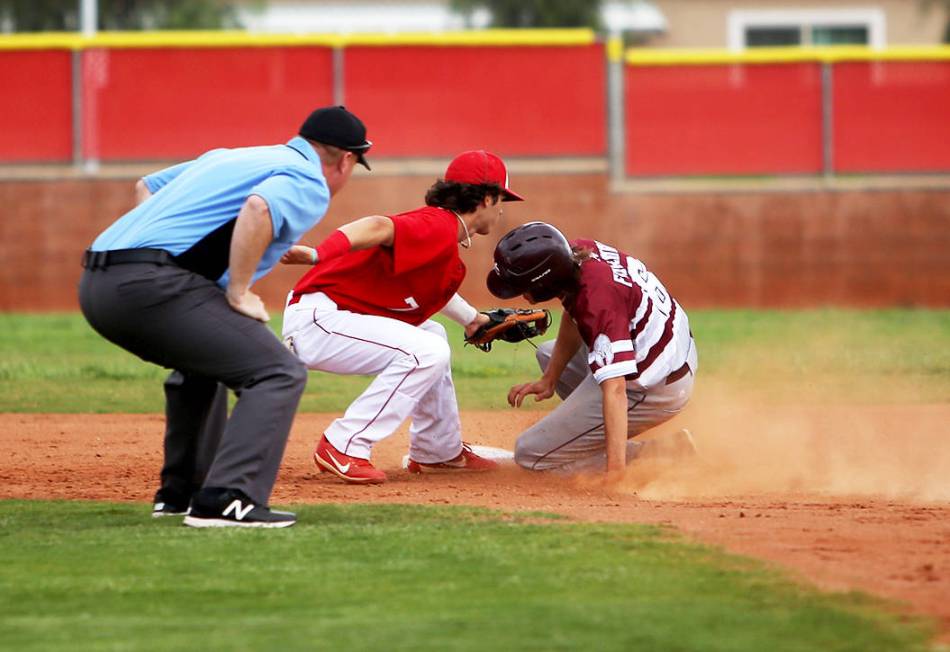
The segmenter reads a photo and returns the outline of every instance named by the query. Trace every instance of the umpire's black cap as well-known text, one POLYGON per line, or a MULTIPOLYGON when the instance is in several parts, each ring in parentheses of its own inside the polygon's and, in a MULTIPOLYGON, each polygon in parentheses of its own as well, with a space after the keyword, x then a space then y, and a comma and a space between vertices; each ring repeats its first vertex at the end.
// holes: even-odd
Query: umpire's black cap
POLYGON ((371 169, 364 155, 372 147, 372 142, 366 139, 366 129, 362 121, 343 106, 333 106, 316 109, 309 115, 300 128, 299 133, 302 137, 349 151, 356 155, 358 162, 367 168, 371 169))

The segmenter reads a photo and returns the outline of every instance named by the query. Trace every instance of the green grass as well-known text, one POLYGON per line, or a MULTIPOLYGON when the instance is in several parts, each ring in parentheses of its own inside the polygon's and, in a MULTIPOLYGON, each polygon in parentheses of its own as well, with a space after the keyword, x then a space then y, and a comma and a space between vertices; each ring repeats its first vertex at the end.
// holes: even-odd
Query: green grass
MULTIPOLYGON (((848 311, 847 310, 763 311, 730 310, 690 311, 691 324, 700 352, 700 388, 706 380, 727 382, 745 394, 760 393, 762 400, 816 401, 833 399, 864 402, 950 402, 950 310, 915 310, 848 311)), ((97 336, 78 314, 32 315, 0 313, 0 412, 161 412, 163 408, 162 381, 167 371, 143 362, 97 336)), ((503 407, 509 386, 538 377, 532 346, 499 343, 490 355, 463 345, 460 327, 440 319, 447 327, 453 347, 453 372, 462 409, 491 409, 503 407)), ((301 406, 301 412, 338 412, 369 384, 368 377, 342 377, 312 372, 301 406)), ((526 402, 527 409, 549 409, 551 403, 526 402)), ((279 332, 279 321, 271 326, 279 332)))
POLYGON ((924 650, 929 630, 922 622, 908 622, 881 609, 880 604, 854 594, 830 595, 797 586, 762 565, 685 542, 667 531, 648 526, 576 524, 530 516, 471 509, 398 506, 306 506, 298 508, 299 525, 286 531, 191 530, 170 519, 152 520, 144 506, 81 502, 0 501, 0 650, 371 650, 595 650, 810 651, 924 650))
POLYGON ((745 395, 767 401, 889 403, 950 402, 950 310, 893 309, 867 311, 827 309, 792 311, 700 311, 690 316, 700 355, 700 378, 709 377, 729 383, 745 395))
MULTIPOLYGON (((0 313, 0 412, 117 412, 150 413, 163 411, 162 383, 169 371, 143 361, 106 341, 90 328, 80 314, 24 314, 0 313)), ((502 407, 510 379, 529 378, 537 372, 533 349, 529 344, 498 346, 492 355, 462 345, 462 330, 457 324, 441 320, 447 327, 454 346, 453 373, 463 407, 478 408, 502 407)), ((336 412, 355 398, 372 379, 364 376, 338 376, 312 371, 300 410, 308 412, 336 412)), ((280 333, 279 317, 269 325, 280 333)))

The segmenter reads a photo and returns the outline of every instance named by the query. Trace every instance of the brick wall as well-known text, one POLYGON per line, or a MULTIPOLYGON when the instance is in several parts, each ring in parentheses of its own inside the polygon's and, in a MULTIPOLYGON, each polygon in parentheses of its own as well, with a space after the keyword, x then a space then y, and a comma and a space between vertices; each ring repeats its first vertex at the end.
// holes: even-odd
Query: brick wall
MULTIPOLYGON (((610 242, 643 259, 687 307, 737 306, 758 307, 851 306, 950 306, 950 190, 857 192, 737 193, 673 195, 611 194, 606 176, 596 175, 519 175, 511 183, 529 201, 505 205, 505 221, 496 235, 476 239, 474 247, 462 253, 469 270, 462 292, 479 307, 497 303, 483 288, 494 244, 504 231, 528 220, 541 219, 554 223, 570 237, 592 237, 610 242)), ((6 211, 0 227, 0 310, 75 310, 80 254, 99 232, 131 205, 133 180, 0 181, 0 200, 6 211)), ((303 242, 313 243, 340 224, 365 214, 400 212, 421 205, 424 192, 434 179, 426 176, 385 176, 357 175, 335 200, 328 216, 303 242)), ((272 312, 278 313, 285 295, 303 269, 279 268, 257 285, 272 312)))

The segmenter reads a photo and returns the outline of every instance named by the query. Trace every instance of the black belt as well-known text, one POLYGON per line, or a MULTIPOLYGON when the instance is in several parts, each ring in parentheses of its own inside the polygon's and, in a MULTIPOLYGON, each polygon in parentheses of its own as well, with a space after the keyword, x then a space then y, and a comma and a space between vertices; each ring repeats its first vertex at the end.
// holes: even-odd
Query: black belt
POLYGON ((672 372, 666 379, 665 384, 669 385, 677 381, 685 376, 691 372, 691 370, 688 363, 684 363, 680 368, 672 372))
POLYGON ((151 263, 161 265, 176 265, 174 257, 165 250, 141 248, 143 249, 125 249, 105 251, 99 251, 85 250, 81 265, 88 270, 102 269, 114 265, 142 263, 151 263))

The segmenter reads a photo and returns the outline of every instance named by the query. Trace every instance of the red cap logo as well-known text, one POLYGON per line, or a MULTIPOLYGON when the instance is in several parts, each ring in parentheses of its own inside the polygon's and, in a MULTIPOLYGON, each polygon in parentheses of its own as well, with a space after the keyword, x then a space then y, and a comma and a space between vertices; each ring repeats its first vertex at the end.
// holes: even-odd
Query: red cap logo
POLYGON ((462 183, 475 184, 495 183, 503 189, 502 201, 523 201, 523 197, 509 189, 507 168, 501 158, 485 150, 473 150, 461 153, 452 160, 445 173, 444 180, 462 183))

